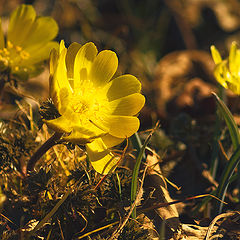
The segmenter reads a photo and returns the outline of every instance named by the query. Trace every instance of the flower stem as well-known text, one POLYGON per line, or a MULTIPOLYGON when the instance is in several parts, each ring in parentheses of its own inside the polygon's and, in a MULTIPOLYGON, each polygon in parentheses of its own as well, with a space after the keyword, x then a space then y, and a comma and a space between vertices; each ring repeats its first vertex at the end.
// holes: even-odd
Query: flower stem
POLYGON ((55 132, 47 141, 43 143, 43 144, 32 156, 29 161, 27 165, 27 172, 32 171, 34 169, 35 165, 40 158, 52 147, 57 144, 57 140, 59 140, 63 134, 64 133, 59 133, 55 132))

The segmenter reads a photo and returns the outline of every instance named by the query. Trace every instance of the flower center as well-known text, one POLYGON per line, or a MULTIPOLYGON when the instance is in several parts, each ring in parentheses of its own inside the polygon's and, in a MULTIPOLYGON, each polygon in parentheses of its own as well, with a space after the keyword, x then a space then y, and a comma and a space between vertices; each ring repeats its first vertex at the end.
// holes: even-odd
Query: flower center
POLYGON ((22 47, 13 45, 9 40, 7 43, 7 47, 0 49, 0 60, 4 65, 6 67, 10 66, 14 66, 16 71, 19 70, 19 66, 21 66, 22 61, 27 60, 30 56, 28 52, 22 49, 22 47))
POLYGON ((79 115, 79 117, 78 117, 82 124, 86 121, 96 122, 94 121, 97 119, 101 119, 102 113, 106 111, 107 107, 106 97, 102 94, 100 89, 98 89, 94 88, 88 81, 88 84, 83 84, 80 89, 75 89, 74 93, 69 101, 71 107, 74 113, 79 115))
POLYGON ((72 105, 72 108, 75 113, 79 113, 81 114, 86 113, 89 109, 90 106, 88 102, 85 101, 85 99, 80 99, 76 98, 74 102, 76 101, 76 104, 72 105))
POLYGON ((75 91, 73 94, 71 101, 71 106, 73 111, 78 114, 84 115, 84 118, 90 119, 93 115, 96 115, 96 112, 99 111, 99 107, 100 105, 97 100, 97 92, 93 89, 87 88, 83 86, 83 89, 75 91))

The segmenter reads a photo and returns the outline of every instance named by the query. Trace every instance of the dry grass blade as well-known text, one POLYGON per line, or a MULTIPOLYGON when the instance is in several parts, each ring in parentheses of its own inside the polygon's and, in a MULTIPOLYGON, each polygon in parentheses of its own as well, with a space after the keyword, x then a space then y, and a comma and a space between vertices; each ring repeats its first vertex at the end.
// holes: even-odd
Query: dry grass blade
POLYGON ((203 194, 201 195, 194 196, 192 197, 188 197, 184 199, 180 200, 176 200, 169 202, 162 202, 155 204, 154 204, 151 206, 147 208, 144 208, 143 211, 144 212, 151 210, 157 209, 160 208, 169 207, 167 206, 173 205, 178 203, 190 201, 196 199, 208 197, 211 197, 215 199, 224 204, 228 204, 215 196, 211 194, 203 194))
POLYGON ((116 222, 109 224, 100 228, 94 230, 83 235, 79 237, 78 238, 78 239, 82 239, 89 236, 94 233, 101 231, 105 229, 113 226, 117 224, 119 222, 116 222))
POLYGON ((62 229, 60 220, 58 218, 57 221, 59 227, 61 239, 64 240, 64 237, 62 229))
POLYGON ((226 218, 234 216, 235 214, 239 214, 240 216, 240 212, 236 211, 232 211, 234 212, 231 212, 220 214, 215 217, 210 224, 208 228, 208 230, 206 234, 205 240, 209 240, 213 238, 211 238, 211 233, 214 226, 218 220, 222 218, 226 218))
POLYGON ((15 225, 16 227, 17 225, 16 224, 4 215, 1 213, 0 212, 0 216, 4 218, 8 221, 15 225))

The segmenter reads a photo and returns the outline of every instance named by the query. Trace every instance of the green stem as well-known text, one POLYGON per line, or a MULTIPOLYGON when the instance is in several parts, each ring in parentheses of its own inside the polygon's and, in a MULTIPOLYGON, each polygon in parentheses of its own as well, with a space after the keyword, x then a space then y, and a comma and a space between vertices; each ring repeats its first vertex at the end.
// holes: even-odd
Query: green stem
POLYGON ((32 156, 29 161, 27 165, 27 172, 32 171, 34 168, 38 160, 52 147, 58 143, 57 140, 59 140, 63 134, 64 133, 58 133, 56 132, 41 146, 40 147, 32 156))

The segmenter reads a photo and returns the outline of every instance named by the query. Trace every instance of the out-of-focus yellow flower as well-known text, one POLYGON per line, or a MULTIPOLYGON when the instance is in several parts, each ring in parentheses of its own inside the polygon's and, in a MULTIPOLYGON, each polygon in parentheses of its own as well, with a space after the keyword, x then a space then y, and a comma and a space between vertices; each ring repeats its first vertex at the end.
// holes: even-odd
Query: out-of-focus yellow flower
POLYGON ((233 42, 230 50, 229 57, 223 61, 218 51, 215 47, 216 46, 211 46, 211 51, 213 59, 216 65, 214 72, 214 74, 218 82, 225 88, 229 89, 235 93, 236 94, 240 95, 240 49, 237 49, 237 45, 236 42, 233 42))
POLYGON ((110 148, 117 145, 136 132, 139 128, 139 120, 136 115, 143 108, 145 101, 144 95, 140 94, 141 88, 141 83, 133 75, 125 75, 112 79, 117 69, 118 63, 118 58, 114 52, 107 50, 102 51, 98 53, 96 46, 91 42, 81 46, 77 43, 71 44, 68 49, 65 48, 63 40, 60 45, 59 52, 52 50, 50 58, 50 95, 61 116, 52 120, 45 120, 46 124, 57 132, 65 133, 63 139, 67 141, 79 144, 85 144, 89 158, 95 170, 103 175, 113 170, 119 160, 111 151, 110 148))
POLYGON ((51 49, 58 48, 58 42, 52 41, 56 36, 58 32, 58 26, 54 19, 50 17, 37 17, 34 8, 30 5, 21 4, 11 15, 7 35, 5 41, 3 32, 1 26, 1 18, 0 21, 0 71, 10 70, 12 74, 24 79, 28 76, 32 76, 38 74, 41 70, 42 67, 41 64, 44 60, 48 59, 51 49))

